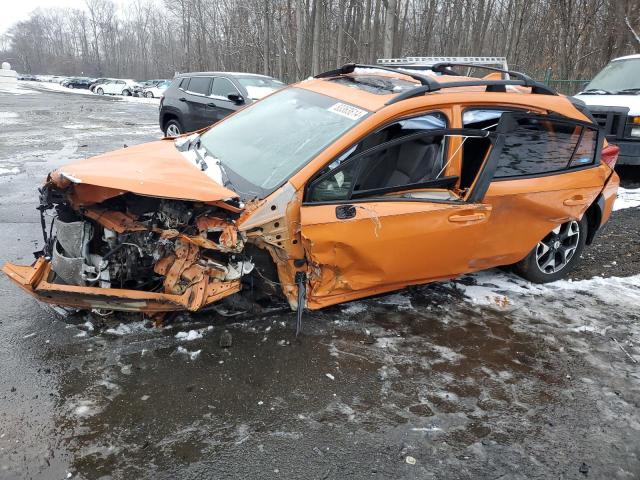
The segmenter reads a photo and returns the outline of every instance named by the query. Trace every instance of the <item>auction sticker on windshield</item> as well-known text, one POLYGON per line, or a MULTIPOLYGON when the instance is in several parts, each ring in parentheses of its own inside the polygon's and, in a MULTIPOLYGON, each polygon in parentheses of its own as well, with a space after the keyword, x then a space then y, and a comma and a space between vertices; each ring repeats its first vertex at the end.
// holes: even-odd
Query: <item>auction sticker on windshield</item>
POLYGON ((367 111, 344 103, 338 102, 330 107, 328 110, 339 115, 346 117, 352 120, 357 120, 364 116, 368 113, 367 111))

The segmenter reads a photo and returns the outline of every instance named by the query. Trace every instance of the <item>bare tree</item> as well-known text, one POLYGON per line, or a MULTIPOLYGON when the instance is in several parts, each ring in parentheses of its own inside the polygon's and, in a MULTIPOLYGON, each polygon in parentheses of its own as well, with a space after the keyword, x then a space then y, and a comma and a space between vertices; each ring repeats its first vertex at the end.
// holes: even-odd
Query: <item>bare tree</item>
POLYGON ((119 76, 138 78, 172 76, 178 71, 199 70, 234 70, 268 73, 290 82, 348 62, 372 63, 378 58, 405 55, 506 55, 511 67, 541 78, 549 67, 562 78, 589 78, 613 57, 637 52, 640 48, 640 2, 636 0, 164 0, 164 9, 158 9, 155 0, 136 0, 125 8, 109 0, 86 0, 86 9, 53 8, 35 10, 29 18, 14 25, 0 43, 1 56, 16 59, 17 68, 34 73, 75 74, 119 76))

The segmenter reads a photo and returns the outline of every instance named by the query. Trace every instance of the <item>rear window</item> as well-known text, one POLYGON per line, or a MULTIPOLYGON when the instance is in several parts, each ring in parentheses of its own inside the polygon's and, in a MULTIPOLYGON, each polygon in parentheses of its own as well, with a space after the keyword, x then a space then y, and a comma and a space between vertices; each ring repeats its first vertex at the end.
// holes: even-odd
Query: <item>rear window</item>
POLYGON ((212 78, 210 77, 191 77, 188 87, 188 92, 191 93, 203 95, 208 95, 210 90, 210 86, 212 78))

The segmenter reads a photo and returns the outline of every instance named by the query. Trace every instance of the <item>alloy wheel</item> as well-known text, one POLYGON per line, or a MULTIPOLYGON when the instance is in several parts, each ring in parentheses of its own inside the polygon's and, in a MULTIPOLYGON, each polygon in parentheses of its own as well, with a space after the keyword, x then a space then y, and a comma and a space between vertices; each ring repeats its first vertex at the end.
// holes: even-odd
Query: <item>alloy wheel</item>
POLYGON ((173 137, 178 136, 181 134, 180 130, 177 125, 176 125, 172 123, 167 127, 166 134, 167 137, 173 137))
POLYGON ((580 227, 578 221, 569 221, 557 227, 544 238, 536 247, 536 263, 541 272, 547 274, 552 274, 564 269, 573 257, 579 244, 580 236, 580 227))

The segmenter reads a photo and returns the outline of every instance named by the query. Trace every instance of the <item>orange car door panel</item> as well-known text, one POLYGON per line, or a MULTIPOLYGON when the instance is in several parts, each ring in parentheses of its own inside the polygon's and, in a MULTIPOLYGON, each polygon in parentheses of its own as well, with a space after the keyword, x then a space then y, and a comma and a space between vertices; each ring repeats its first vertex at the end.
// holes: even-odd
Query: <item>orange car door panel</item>
POLYGON ((369 201, 348 205, 356 210, 352 218, 338 219, 335 211, 344 205, 304 205, 301 209, 302 236, 312 265, 310 283, 309 302, 320 300, 324 297, 336 297, 358 291, 364 292, 384 286, 396 287, 450 277, 468 271, 475 244, 491 214, 491 208, 482 204, 456 204, 419 201, 369 201))
MULTIPOLYGON (((536 115, 513 114, 515 118, 529 120, 552 130, 551 124, 557 124, 569 132, 575 129, 576 141, 567 141, 565 146, 560 144, 560 134, 543 132, 537 139, 540 146, 544 141, 545 154, 557 157, 553 160, 565 164, 557 171, 541 172, 537 175, 525 175, 494 179, 487 191, 484 201, 494 207, 489 225, 491 229, 487 237, 493 239, 483 244, 481 252, 485 260, 493 258, 504 264, 514 263, 524 258, 535 245, 554 228, 567 221, 581 218, 587 209, 597 198, 606 182, 607 168, 599 164, 599 154, 603 140, 597 137, 591 127, 581 122, 564 119, 545 119, 536 115), (585 164, 587 159, 591 162, 577 168, 568 168, 578 155, 585 164), (584 132, 590 133, 588 149, 581 142, 588 137, 584 132)), ((506 145, 503 155, 510 155, 514 165, 518 159, 518 151, 509 151, 510 144, 520 148, 527 142, 509 135, 518 135, 517 129, 506 133, 506 145)), ((539 168, 532 159, 541 152, 533 151, 538 147, 534 145, 526 154, 524 162, 539 168)), ((512 114, 504 114, 502 121, 512 114)), ((500 166, 495 175, 500 177, 500 166)), ((508 117, 506 122, 512 122, 508 117)))

